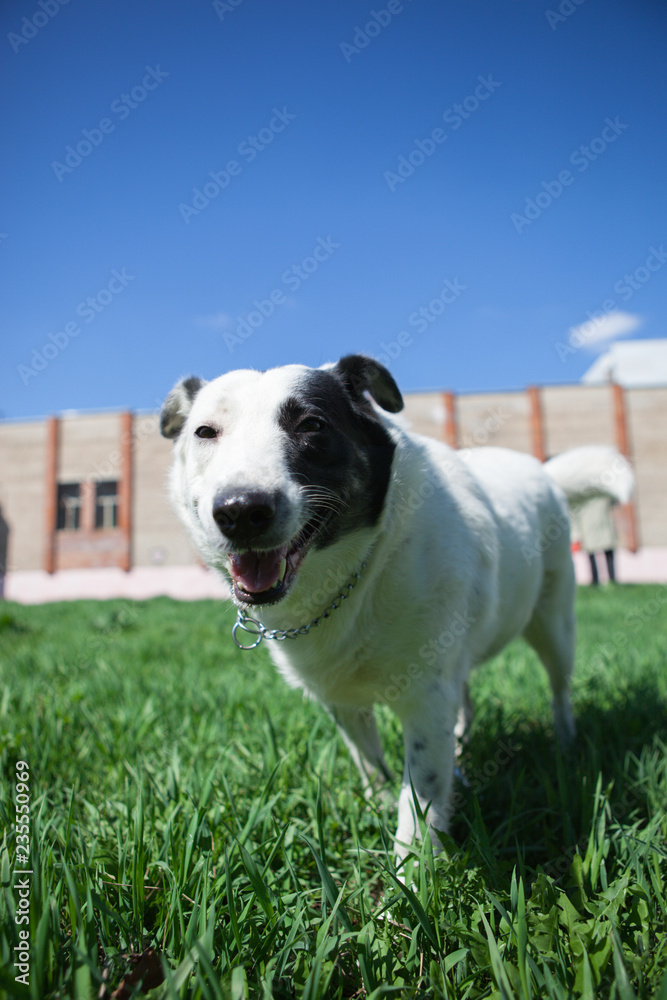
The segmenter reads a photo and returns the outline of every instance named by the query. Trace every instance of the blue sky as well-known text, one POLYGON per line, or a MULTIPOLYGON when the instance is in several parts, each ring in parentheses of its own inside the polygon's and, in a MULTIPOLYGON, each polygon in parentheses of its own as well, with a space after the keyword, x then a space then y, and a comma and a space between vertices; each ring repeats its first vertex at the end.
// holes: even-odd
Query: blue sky
POLYGON ((356 350, 382 358, 406 391, 435 387, 469 391, 577 381, 610 338, 666 336, 667 266, 665 13, 660 2, 607 0, 442 0, 291 0, 147 0, 4 0, 0 16, 2 131, 6 146, 0 228, 0 255, 5 282, 0 311, 3 342, 0 411, 11 419, 71 409, 154 408, 181 375, 215 376, 231 368, 302 362, 314 366, 356 350))

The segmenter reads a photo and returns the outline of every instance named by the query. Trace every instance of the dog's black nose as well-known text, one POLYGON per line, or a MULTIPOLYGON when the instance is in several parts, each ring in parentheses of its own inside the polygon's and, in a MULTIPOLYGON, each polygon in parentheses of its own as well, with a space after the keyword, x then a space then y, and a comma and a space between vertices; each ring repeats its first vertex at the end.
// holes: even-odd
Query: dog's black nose
POLYGON ((258 490, 237 491, 219 493, 215 498, 213 506, 213 517, 221 533, 231 541, 237 541, 246 545, 261 538, 263 534, 271 528, 278 512, 279 498, 276 494, 258 490))

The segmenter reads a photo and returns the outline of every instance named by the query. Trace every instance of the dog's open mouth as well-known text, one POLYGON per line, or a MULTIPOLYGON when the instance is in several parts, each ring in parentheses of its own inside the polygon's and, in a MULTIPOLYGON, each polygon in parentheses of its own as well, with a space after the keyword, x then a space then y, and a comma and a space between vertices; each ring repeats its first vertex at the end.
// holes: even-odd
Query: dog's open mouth
POLYGON ((234 596, 237 601, 249 604, 276 603, 286 595, 302 561, 315 538, 323 526, 323 519, 318 519, 307 523, 295 539, 279 548, 268 550, 249 550, 239 553, 232 553, 229 557, 229 567, 232 578, 234 596))

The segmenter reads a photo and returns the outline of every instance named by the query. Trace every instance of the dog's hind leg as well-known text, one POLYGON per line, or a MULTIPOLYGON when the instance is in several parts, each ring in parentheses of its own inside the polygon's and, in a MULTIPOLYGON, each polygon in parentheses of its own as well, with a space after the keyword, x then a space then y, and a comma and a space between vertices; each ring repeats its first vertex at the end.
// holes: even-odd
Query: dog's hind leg
POLYGON ((469 731, 474 715, 474 709, 470 695, 469 684, 465 681, 463 687, 463 695, 454 730, 455 742, 455 777, 467 788, 470 784, 465 775, 462 759, 464 748, 469 738, 469 731))
POLYGON ((547 670, 553 694, 553 709, 556 734, 561 746, 565 747, 572 742, 576 732, 569 694, 575 654, 574 574, 568 551, 568 564, 561 573, 552 572, 545 575, 545 583, 542 594, 523 634, 527 642, 534 648, 547 670))
POLYGON ((391 780, 393 776, 385 760, 377 728, 375 713, 373 707, 359 708, 344 706, 328 706, 356 766, 361 776, 366 797, 371 799, 375 790, 385 782, 391 780))
POLYGON ((454 731, 456 742, 455 751, 457 762, 462 754, 464 744, 467 742, 469 728, 472 722, 474 715, 474 709, 470 695, 469 686, 468 681, 464 682, 462 703, 458 715, 454 731))

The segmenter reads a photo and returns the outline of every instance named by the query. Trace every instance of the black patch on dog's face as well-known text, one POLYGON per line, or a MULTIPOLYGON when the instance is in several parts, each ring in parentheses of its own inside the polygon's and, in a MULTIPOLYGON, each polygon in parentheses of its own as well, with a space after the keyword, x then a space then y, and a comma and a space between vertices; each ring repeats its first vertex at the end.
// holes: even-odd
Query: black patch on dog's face
MULTIPOLYGON (((395 445, 370 403, 363 395, 354 398, 334 371, 314 370, 307 374, 279 409, 278 422, 286 437, 286 460, 291 474, 300 486, 327 491, 330 500, 322 502, 322 514, 326 519, 315 543, 315 548, 324 548, 351 531, 376 524, 383 509, 390 478, 395 445)), ((318 503, 314 500, 313 508, 318 512, 318 503)))

